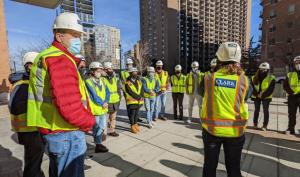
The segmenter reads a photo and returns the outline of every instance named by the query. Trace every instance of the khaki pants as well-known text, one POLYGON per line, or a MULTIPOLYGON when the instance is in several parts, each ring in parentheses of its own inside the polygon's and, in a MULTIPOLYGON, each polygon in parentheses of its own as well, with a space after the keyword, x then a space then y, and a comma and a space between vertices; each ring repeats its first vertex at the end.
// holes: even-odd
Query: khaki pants
POLYGON ((109 113, 108 121, 108 125, 107 129, 108 133, 112 133, 115 132, 116 123, 116 119, 117 111, 116 111, 112 113, 109 113))

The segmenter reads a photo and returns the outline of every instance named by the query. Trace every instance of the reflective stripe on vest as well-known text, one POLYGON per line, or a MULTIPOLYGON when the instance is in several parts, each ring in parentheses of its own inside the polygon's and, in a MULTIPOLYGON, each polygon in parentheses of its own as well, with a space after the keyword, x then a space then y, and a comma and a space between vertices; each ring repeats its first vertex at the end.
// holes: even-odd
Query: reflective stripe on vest
POLYGON ((203 77, 203 73, 200 72, 200 70, 197 74, 197 77, 198 83, 195 83, 194 78, 194 74, 195 73, 191 72, 187 75, 186 81, 187 87, 186 85, 187 89, 187 94, 193 94, 194 92, 194 87, 195 89, 194 85, 197 84, 199 85, 201 82, 203 77))
MULTIPOLYGON (((130 95, 126 92, 125 91, 126 97, 126 103, 127 105, 136 104, 140 104, 140 105, 144 104, 144 100, 143 97, 141 101, 140 99, 140 101, 135 99, 130 95)), ((138 81, 138 88, 135 87, 133 83, 130 82, 132 81, 127 81, 126 84, 128 84, 128 85, 132 91, 138 95, 140 95, 142 90, 142 85, 141 81, 138 80, 137 83, 138 81)))
MULTIPOLYGON (((56 57, 64 55, 73 63, 75 68, 77 69, 77 65, 70 55, 69 56, 55 47, 52 46, 40 53, 34 63, 31 70, 29 86, 28 91, 28 95, 27 122, 28 126, 34 126, 43 128, 51 130, 77 130, 78 128, 70 124, 63 119, 57 109, 52 100, 52 91, 50 82, 50 78, 46 64, 46 60, 52 57, 56 57)), ((88 102, 87 104, 88 95, 87 90, 79 72, 77 72, 79 83, 78 87, 81 94, 81 100, 83 105, 87 108, 88 102)))
MULTIPOLYGON (((12 130, 16 132, 33 132, 38 130, 36 129, 38 128, 34 127, 27 126, 27 114, 25 113, 23 114, 16 115, 12 114, 10 115, 11 119, 11 122, 12 130)), ((29 84, 29 80, 20 80, 13 85, 12 90, 12 94, 10 98, 10 104, 12 104, 12 102, 16 95, 18 89, 20 85, 27 84, 27 85, 29 84)))
POLYGON ((103 80, 105 84, 108 88, 110 93, 110 98, 109 103, 112 104, 120 102, 120 96, 118 92, 118 79, 115 77, 114 76, 111 80, 113 82, 109 82, 111 81, 108 78, 104 77, 103 80))
POLYGON ((160 91, 165 91, 167 89, 168 73, 168 72, 163 70, 161 73, 157 73, 157 71, 155 75, 157 80, 159 80, 160 85, 161 87, 160 86, 160 91))
POLYGON ((206 73, 204 80, 205 84, 205 92, 201 114, 202 124, 203 128, 207 130, 211 134, 215 136, 224 137, 238 137, 243 135, 247 121, 248 117, 248 109, 247 105, 244 101, 248 87, 248 81, 246 76, 242 75, 241 76, 231 75, 228 76, 224 75, 219 71, 212 74, 206 73))
MULTIPOLYGON (((106 96, 106 91, 104 83, 100 78, 99 83, 97 83, 91 78, 90 78, 86 80, 86 84, 91 88, 92 88, 96 95, 103 101, 105 100, 106 96)), ((103 109, 103 107, 94 102, 93 99, 90 99, 90 104, 92 112, 93 115, 98 116, 102 115, 106 113, 107 113, 108 109, 103 109)))
POLYGON ((297 72, 289 72, 287 78, 288 76, 288 80, 290 87, 294 93, 295 94, 299 94, 300 92, 300 83, 297 72))
MULTIPOLYGON (((150 91, 154 92, 154 90, 156 86, 156 79, 152 79, 151 83, 150 80, 148 77, 144 77, 144 79, 146 82, 146 86, 150 91)), ((152 96, 149 95, 151 94, 144 92, 144 97, 147 98, 153 98, 157 95, 155 94, 152 96)))
MULTIPOLYGON (((269 87, 272 81, 275 80, 275 76, 271 75, 267 75, 269 76, 266 76, 261 84, 261 91, 262 93, 266 91, 269 87)), ((260 87, 260 83, 255 85, 254 86, 254 88, 258 94, 260 88, 258 87, 260 87)), ((271 95, 264 99, 268 99, 272 98, 273 94, 273 92, 271 95)), ((256 96, 252 95, 252 98, 256 98, 256 96)), ((253 83, 254 76, 252 76, 252 81, 253 83)))
POLYGON ((185 87, 186 89, 185 81, 186 77, 182 74, 180 74, 180 77, 178 81, 178 77, 176 75, 172 75, 171 77, 172 87, 172 92, 175 93, 185 93, 185 87))

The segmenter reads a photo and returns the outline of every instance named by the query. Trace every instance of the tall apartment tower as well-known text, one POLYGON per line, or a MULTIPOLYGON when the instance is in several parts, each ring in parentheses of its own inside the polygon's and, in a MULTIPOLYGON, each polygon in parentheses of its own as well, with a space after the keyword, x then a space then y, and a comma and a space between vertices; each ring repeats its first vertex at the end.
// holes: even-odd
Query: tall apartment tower
POLYGON ((140 23, 141 33, 140 50, 149 50, 149 55, 153 63, 157 60, 161 60, 165 63, 165 67, 169 70, 173 70, 174 66, 179 62, 178 57, 179 56, 178 49, 179 37, 178 35, 179 33, 177 25, 178 21, 177 19, 178 15, 178 0, 140 0, 140 23))
POLYGON ((185 71, 189 71, 192 61, 198 61, 202 70, 208 69, 210 60, 214 58, 219 45, 224 42, 229 41, 238 42, 244 50, 247 48, 250 40, 250 28, 251 6, 251 0, 169 0, 140 0, 141 6, 141 39, 142 43, 147 42, 151 44, 151 53, 166 60, 173 72, 173 65, 180 63, 185 71))
POLYGON ((97 60, 108 61, 112 62, 114 69, 120 69, 120 29, 113 27, 105 25, 97 25, 94 27, 95 43, 95 48, 96 58, 97 60))
POLYGON ((293 68, 293 61, 294 57, 300 55, 300 0, 262 0, 261 4, 263 7, 263 11, 261 12, 262 24, 260 28, 262 31, 262 60, 270 63, 273 68, 273 73, 279 76, 284 75, 293 68))

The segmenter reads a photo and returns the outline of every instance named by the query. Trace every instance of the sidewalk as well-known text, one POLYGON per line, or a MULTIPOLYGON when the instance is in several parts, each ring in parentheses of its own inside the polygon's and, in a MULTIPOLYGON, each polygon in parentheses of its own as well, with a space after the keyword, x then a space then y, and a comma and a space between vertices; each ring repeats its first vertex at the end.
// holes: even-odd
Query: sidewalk
MULTIPOLYGON (((88 147, 88 155, 93 155, 92 159, 85 162, 93 167, 85 173, 87 177, 182 177, 186 176, 193 177, 197 177, 202 176, 203 158, 203 148, 201 128, 198 123, 193 123, 189 125, 181 121, 170 120, 166 121, 158 121, 157 126, 151 130, 145 127, 142 128, 142 132, 137 135, 130 133, 125 108, 123 102, 118 117, 118 123, 117 127, 120 137, 116 138, 109 137, 107 143, 110 152, 103 154, 93 154, 94 146, 91 135, 87 135, 88 147)), ((270 108, 270 122, 269 127, 272 131, 264 132, 258 130, 248 129, 246 135, 246 141, 243 152, 242 161, 243 176, 284 177, 299 177, 300 171, 300 137, 290 136, 279 133, 287 128, 287 108, 282 99, 274 99, 270 108)), ((21 176, 17 172, 21 173, 22 166, 23 152, 22 146, 18 145, 15 141, 15 136, 10 130, 9 115, 6 106, 0 106, 0 177, 14 177, 21 176)), ((220 163, 218 167, 218 176, 222 177, 226 177, 226 172, 224 164, 224 155, 221 151, 220 158, 220 163)), ((172 101, 169 95, 167 102, 167 112, 170 116, 172 112, 172 101)), ((249 126, 251 126, 254 106, 251 102, 248 107, 251 112, 249 122, 249 126)), ((47 173, 48 165, 48 158, 45 154, 43 165, 44 172, 47 173)), ((184 115, 188 115, 187 110, 187 97, 184 98, 184 115)), ((195 102, 194 112, 195 122, 199 111, 195 102)), ((262 113, 258 122, 262 125, 262 113)), ((300 130, 300 124, 299 122, 296 129, 300 130)))

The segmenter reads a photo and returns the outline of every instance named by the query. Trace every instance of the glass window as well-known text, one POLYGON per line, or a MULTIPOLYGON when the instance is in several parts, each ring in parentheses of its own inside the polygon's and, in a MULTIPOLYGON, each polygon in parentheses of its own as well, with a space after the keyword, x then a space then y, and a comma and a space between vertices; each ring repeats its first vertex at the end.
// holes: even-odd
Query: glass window
POLYGON ((295 12, 295 4, 291 4, 293 5, 289 5, 288 10, 288 14, 294 14, 295 12))

